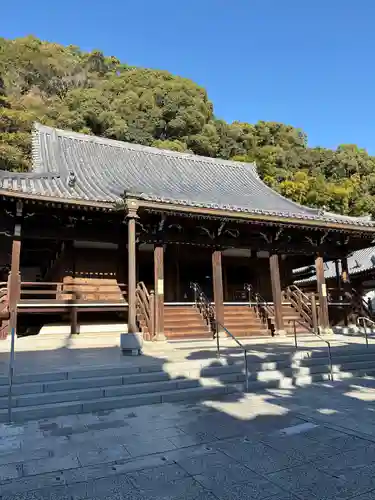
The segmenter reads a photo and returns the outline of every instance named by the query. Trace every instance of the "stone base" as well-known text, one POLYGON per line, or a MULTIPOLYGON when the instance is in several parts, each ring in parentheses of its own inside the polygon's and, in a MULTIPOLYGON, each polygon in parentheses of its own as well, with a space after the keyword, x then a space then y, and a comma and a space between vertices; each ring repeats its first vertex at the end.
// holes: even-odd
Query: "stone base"
POLYGON ((165 336, 164 332, 158 332, 160 333, 156 333, 155 338, 156 341, 164 341, 166 340, 166 336, 165 336))
POLYGON ((142 353, 143 339, 142 335, 139 331, 134 333, 122 333, 120 336, 120 347, 124 355, 139 355, 142 353))
POLYGON ((325 328, 323 328, 319 327, 319 332, 318 330, 319 335, 333 335, 334 333, 333 329, 331 327, 325 328))

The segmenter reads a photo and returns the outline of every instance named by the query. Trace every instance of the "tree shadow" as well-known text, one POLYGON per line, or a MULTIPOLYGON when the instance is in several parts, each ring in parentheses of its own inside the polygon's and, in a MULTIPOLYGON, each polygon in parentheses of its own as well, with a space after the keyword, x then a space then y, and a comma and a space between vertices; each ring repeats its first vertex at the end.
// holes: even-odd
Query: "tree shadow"
MULTIPOLYGON (((80 414, 85 422, 79 429, 73 428, 69 417, 40 420, 38 430, 48 436, 66 436, 72 443, 76 433, 92 432, 92 441, 100 440, 102 429, 112 429, 116 443, 131 451, 128 459, 114 458, 112 453, 103 459, 109 474, 121 476, 128 470, 144 471, 173 466, 196 468, 190 474, 190 480, 215 492, 217 488, 234 488, 238 481, 252 487, 260 480, 266 489, 275 484, 286 491, 294 491, 290 485, 278 483, 274 475, 290 469, 298 476, 300 468, 306 466, 318 472, 330 457, 339 460, 340 454, 360 447, 375 450, 375 427, 372 423, 375 407, 375 379, 366 378, 343 381, 326 381, 316 384, 283 388, 274 383, 269 386, 257 377, 266 363, 285 378, 290 378, 290 361, 296 350, 288 350, 283 346, 264 344, 251 345, 248 360, 252 382, 263 382, 247 394, 244 390, 243 360, 232 347, 223 348, 220 360, 216 359, 215 346, 184 353, 182 349, 165 343, 155 344, 139 357, 123 357, 118 347, 76 348, 71 338, 70 343, 53 350, 16 352, 15 384, 37 383, 38 373, 49 373, 52 382, 80 380, 79 375, 85 375, 89 386, 84 390, 105 390, 111 387, 125 387, 132 376, 151 376, 142 388, 138 385, 133 405, 103 408, 80 414), (202 389, 209 378, 217 392, 208 390, 199 397, 195 394, 168 397, 166 386, 159 386, 161 397, 155 396, 155 405, 142 407, 142 394, 153 389, 152 373, 161 384, 175 383, 175 393, 180 389, 202 389), (101 389, 90 384, 93 374, 106 378, 106 385, 101 389), (227 381, 234 364, 237 380, 227 381), (87 423, 85 413, 93 415, 94 424, 87 423), (237 476, 243 469, 244 479, 237 476), (219 465, 206 465, 216 460, 219 465), (222 366, 229 366, 227 374, 222 366)), ((321 358, 325 351, 323 347, 309 349, 309 356, 301 360, 321 358)), ((341 353, 350 351, 350 346, 337 346, 333 351, 333 363, 341 353)), ((302 496, 307 499, 314 488, 309 482, 302 496)), ((8 353, 0 352, 0 365, 6 365, 8 353)), ((22 395, 14 394, 17 409, 22 402, 22 395)), ((337 481, 336 474, 324 471, 333 482, 337 481)), ((102 397, 116 398, 110 391, 102 397)))

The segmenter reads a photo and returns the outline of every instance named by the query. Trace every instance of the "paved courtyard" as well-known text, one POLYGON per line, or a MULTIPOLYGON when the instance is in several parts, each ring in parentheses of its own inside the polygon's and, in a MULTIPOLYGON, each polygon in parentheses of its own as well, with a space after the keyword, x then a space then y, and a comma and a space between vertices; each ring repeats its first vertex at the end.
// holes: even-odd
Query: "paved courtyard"
POLYGON ((198 500, 275 499, 347 499, 368 500, 375 499, 375 380, 368 378, 288 390, 269 390, 253 395, 234 395, 219 401, 207 401, 191 404, 168 404, 51 419, 14 426, 0 426, 0 500, 89 499, 179 499, 198 500))

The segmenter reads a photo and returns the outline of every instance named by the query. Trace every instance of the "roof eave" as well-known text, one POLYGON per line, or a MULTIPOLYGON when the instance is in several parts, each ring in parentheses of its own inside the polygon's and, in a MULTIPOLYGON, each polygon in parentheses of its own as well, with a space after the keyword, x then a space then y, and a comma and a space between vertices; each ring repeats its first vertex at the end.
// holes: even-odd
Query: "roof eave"
POLYGON ((32 201, 65 205, 79 206, 112 210, 114 209, 114 203, 112 202, 93 201, 89 200, 75 199, 38 195, 39 194, 29 194, 16 191, 6 190, 0 189, 0 196, 8 198, 14 198, 27 201, 32 201))
MULTIPOLYGON (((273 224, 277 223, 282 224, 288 224, 297 227, 309 227, 317 229, 321 228, 347 232, 363 232, 375 234, 375 226, 367 226, 352 224, 346 224, 317 220, 301 219, 270 214, 263 214, 235 211, 222 209, 198 207, 167 202, 159 202, 140 199, 136 196, 129 194, 129 198, 137 199, 138 206, 143 208, 150 209, 183 213, 184 214, 190 213, 197 216, 202 215, 210 217, 222 217, 246 221, 246 220, 273 224)), ((49 203, 96 208, 108 210, 116 210, 116 202, 110 202, 63 198, 23 193, 15 191, 0 189, 0 196, 40 202, 49 203)))
POLYGON ((295 226, 328 229, 340 231, 355 232, 365 232, 375 234, 375 226, 368 226, 353 224, 346 224, 327 221, 308 219, 302 219, 290 217, 273 215, 274 214, 261 214, 220 209, 206 208, 167 202, 160 202, 138 199, 138 206, 149 209, 187 213, 216 217, 222 217, 245 220, 257 221, 257 222, 289 224, 295 226))

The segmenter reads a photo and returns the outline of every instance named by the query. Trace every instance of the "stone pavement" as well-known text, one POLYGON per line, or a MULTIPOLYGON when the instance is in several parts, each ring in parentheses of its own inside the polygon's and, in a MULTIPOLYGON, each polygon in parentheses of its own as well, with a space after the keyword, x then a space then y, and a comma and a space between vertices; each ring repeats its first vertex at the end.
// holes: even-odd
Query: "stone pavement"
POLYGON ((223 500, 349 499, 364 500, 375 499, 375 379, 353 379, 348 383, 333 383, 289 390, 268 390, 258 394, 226 396, 224 400, 185 404, 167 404, 51 419, 14 426, 1 425, 0 430, 0 500, 69 500, 73 499, 142 500, 150 499, 223 500))

